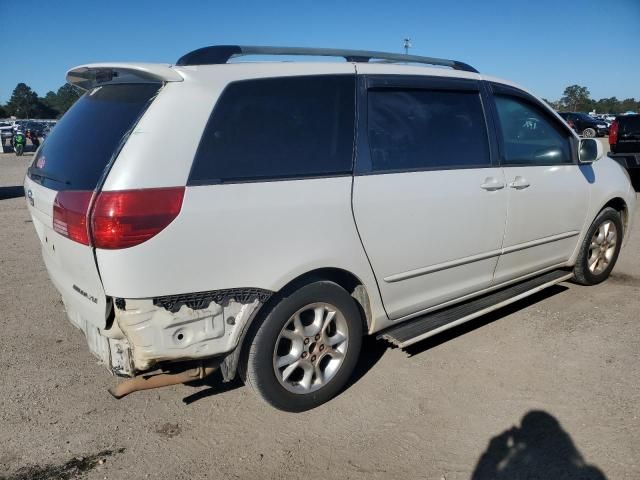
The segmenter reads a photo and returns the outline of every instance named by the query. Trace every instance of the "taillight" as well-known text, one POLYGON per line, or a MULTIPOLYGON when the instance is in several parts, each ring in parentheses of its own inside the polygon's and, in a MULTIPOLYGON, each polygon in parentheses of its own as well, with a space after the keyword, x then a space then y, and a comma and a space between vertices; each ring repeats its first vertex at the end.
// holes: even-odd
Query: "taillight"
POLYGON ((173 187, 119 191, 104 191, 99 193, 95 201, 91 214, 91 229, 92 243, 96 248, 107 249, 120 249, 135 246, 153 237, 169 225, 177 216, 181 209, 185 187, 173 187))
POLYGON ((614 120, 611 125, 610 127, 609 140, 609 145, 613 145, 617 144, 618 140, 618 137, 619 125, 617 120, 614 120))
POLYGON ((54 203, 53 210, 53 227, 55 231, 62 235, 82 244, 89 245, 89 238, 87 216, 94 191, 62 191, 57 193, 54 203))

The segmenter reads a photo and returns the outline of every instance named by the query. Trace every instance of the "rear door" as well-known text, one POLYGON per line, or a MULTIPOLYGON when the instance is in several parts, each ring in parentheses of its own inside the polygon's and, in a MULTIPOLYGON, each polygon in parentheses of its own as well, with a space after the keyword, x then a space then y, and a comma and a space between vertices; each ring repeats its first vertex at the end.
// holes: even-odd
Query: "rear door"
POLYGON ((454 78, 430 77, 374 76, 360 77, 360 89, 356 171, 353 188, 353 209, 357 226, 377 279, 387 313, 393 320, 490 286, 501 246, 506 216, 505 182, 501 168, 491 161, 496 147, 490 140, 478 81, 454 78))
POLYGON ((577 142, 571 132, 537 100, 527 93, 511 87, 493 84, 496 113, 501 149, 501 158, 507 183, 508 209, 503 249, 495 274, 496 284, 562 264, 570 258, 575 249, 579 235, 584 224, 589 203, 589 184, 594 181, 593 170, 590 165, 579 165, 577 161, 577 142))
POLYGON ((121 84, 98 87, 86 93, 61 119, 38 151, 25 179, 25 191, 33 223, 42 245, 42 253, 50 278, 61 294, 70 318, 79 327, 85 330, 85 322, 93 323, 98 328, 104 327, 107 303, 90 242, 87 217, 95 191, 99 189, 111 163, 133 127, 159 89, 160 84, 121 84))

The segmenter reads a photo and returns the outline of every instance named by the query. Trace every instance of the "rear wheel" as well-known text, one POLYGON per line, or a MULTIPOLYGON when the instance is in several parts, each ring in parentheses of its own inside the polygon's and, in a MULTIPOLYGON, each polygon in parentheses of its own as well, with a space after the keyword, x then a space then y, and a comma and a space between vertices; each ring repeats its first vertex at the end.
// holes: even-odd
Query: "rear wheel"
POLYGON ((595 129, 590 127, 586 128, 585 128, 582 133, 583 137, 587 138, 591 138, 595 137, 597 133, 595 129))
POLYGON ((343 388, 355 368, 360 350, 362 338, 362 321, 359 309, 349 293, 335 283, 328 281, 318 281, 304 286, 286 296, 281 296, 253 326, 245 344, 247 349, 240 373, 244 379, 262 399, 278 409, 295 412, 311 409, 329 400, 343 388))
POLYGON ((605 208, 598 215, 589 229, 581 247, 574 270, 575 280, 579 283, 585 285, 595 285, 607 279, 616 263, 622 243, 623 228, 619 213, 611 208, 605 208))

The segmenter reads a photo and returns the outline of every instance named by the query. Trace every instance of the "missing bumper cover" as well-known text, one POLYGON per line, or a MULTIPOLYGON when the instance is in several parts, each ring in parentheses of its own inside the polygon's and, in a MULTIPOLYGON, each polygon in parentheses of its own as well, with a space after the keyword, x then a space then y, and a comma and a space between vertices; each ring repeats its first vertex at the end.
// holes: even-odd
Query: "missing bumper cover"
POLYGON ((156 306, 162 307, 171 312, 175 313, 179 311, 182 305, 186 305, 189 308, 196 310, 207 308, 211 302, 221 305, 222 307, 226 307, 232 300, 241 304, 249 304, 256 300, 263 304, 270 298, 273 293, 272 291, 256 288, 234 288, 232 289, 226 289, 185 294, 163 296, 154 298, 152 303, 156 306))

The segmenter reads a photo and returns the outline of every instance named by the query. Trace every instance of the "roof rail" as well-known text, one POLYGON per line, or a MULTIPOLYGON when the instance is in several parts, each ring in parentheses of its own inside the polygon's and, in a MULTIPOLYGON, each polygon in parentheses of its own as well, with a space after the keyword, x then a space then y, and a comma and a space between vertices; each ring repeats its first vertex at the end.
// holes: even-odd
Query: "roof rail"
POLYGON ((179 66, 196 65, 225 64, 234 57, 250 55, 286 55, 343 57, 347 62, 368 62, 372 60, 378 60, 402 63, 418 63, 450 67, 457 70, 479 73, 476 69, 465 63, 453 60, 404 54, 390 53, 375 51, 316 48, 298 47, 253 46, 227 45, 218 45, 201 48, 183 55, 175 64, 179 66))

